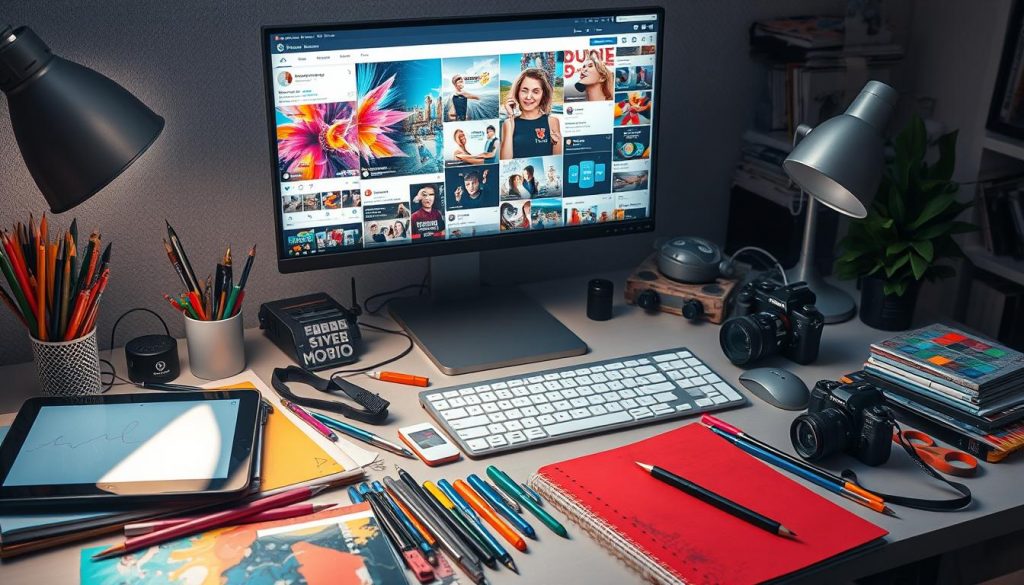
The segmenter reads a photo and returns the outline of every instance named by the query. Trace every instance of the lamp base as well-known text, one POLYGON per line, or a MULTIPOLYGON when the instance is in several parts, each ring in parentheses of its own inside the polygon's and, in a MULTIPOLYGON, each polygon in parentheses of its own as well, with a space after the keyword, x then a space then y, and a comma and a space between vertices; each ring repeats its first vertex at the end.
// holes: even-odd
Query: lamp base
POLYGON ((815 306, 823 314, 825 324, 831 324, 844 322, 852 318, 856 313, 856 304, 852 296, 840 289, 828 283, 814 271, 801 270, 801 263, 792 269, 786 271, 786 275, 789 282, 805 281, 808 287, 816 296, 815 306))

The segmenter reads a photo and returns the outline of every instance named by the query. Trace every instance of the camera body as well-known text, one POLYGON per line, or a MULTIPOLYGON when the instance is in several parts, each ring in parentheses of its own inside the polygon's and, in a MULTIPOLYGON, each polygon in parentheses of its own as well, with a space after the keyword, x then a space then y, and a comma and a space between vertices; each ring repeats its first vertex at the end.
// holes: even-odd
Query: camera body
POLYGON ((868 383, 843 384, 828 380, 823 380, 816 383, 810 394, 807 412, 798 416, 791 425, 790 434, 796 451, 804 458, 812 461, 821 459, 833 453, 844 451, 867 465, 877 466, 886 462, 890 456, 893 430, 893 420, 890 411, 885 407, 883 394, 877 387, 868 383))
POLYGON ((782 286, 768 280, 757 280, 746 284, 740 289, 735 298, 732 317, 723 323, 720 333, 720 342, 724 352, 731 362, 741 366, 776 352, 798 364, 809 364, 817 359, 824 322, 824 318, 814 305, 816 297, 803 281, 782 286))

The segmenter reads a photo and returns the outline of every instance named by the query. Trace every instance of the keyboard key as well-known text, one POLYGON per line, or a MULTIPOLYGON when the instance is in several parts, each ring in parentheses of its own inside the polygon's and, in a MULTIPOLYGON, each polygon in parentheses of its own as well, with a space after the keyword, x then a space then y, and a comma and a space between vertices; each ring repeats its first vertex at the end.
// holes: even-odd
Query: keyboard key
MULTIPOLYGON (((434 406, 438 411, 450 409, 451 407, 446 400, 440 399, 442 400, 437 400, 432 402, 434 406)), ((432 395, 434 396, 441 397, 441 395, 432 395)))
POLYGON ((501 434, 506 432, 506 428, 503 423, 497 422, 499 423, 494 423, 487 425, 487 429, 490 433, 495 434, 501 434))
POLYGON ((482 406, 483 410, 488 413, 497 412, 501 409, 494 403, 484 403, 482 406))
POLYGON ((657 362, 661 363, 662 362, 672 361, 676 359, 675 354, 662 354, 656 355, 653 359, 657 362))
POLYGON ((522 417, 522 412, 518 409, 513 409, 503 412, 509 420, 517 419, 522 417))
POLYGON ((571 410, 572 406, 569 401, 561 400, 553 403, 553 405, 557 411, 566 411, 571 410))
POLYGON ((503 436, 499 435, 493 435, 486 438, 487 442, 492 447, 498 447, 508 445, 507 441, 503 436))
POLYGON ((531 394, 536 394, 545 392, 547 390, 543 384, 532 384, 527 387, 531 394))
POLYGON ((484 392, 479 394, 480 399, 485 402, 493 402, 497 400, 496 395, 492 392, 484 392))
POLYGON ((636 400, 638 404, 643 406, 647 406, 657 403, 652 397, 648 396, 638 396, 636 400))
POLYGON ((562 388, 574 388, 578 386, 576 380, 571 378, 567 378, 560 381, 562 388))
POLYGON ((481 404, 481 400, 478 396, 474 395, 470 395, 465 397, 464 396, 464 400, 467 405, 477 405, 481 404))
POLYGON ((639 365, 639 362, 636 360, 627 360, 622 363, 624 363, 626 367, 631 368, 635 367, 639 365))
MULTIPOLYGON (((573 419, 567 411, 560 411, 553 414, 556 421, 561 422, 567 421, 573 419)), ((544 428, 550 428, 549 426, 544 428)))
POLYGON ((511 389, 513 395, 517 397, 521 397, 526 396, 530 394, 530 392, 527 388, 523 387, 518 387, 511 389))
POLYGON ((702 365, 699 359, 698 359, 694 357, 689 357, 684 360, 687 364, 688 365, 692 367, 702 365))
POLYGON ((543 376, 544 380, 553 381, 559 380, 561 376, 557 373, 550 373, 543 376))
POLYGON ((620 391, 619 394, 622 398, 633 398, 637 396, 637 393, 631 389, 627 388, 620 391))
POLYGON ((655 367, 648 365, 642 365, 636 368, 636 373, 639 375, 644 375, 651 374, 657 372, 657 370, 655 367))
POLYGON ((517 407, 523 407, 528 406, 532 404, 531 398, 523 397, 517 397, 512 400, 512 404, 517 407))
POLYGON ((459 396, 459 391, 457 390, 451 390, 449 391, 445 391, 443 394, 446 399, 454 398, 455 397, 459 396))
POLYGON ((585 408, 578 408, 570 411, 569 414, 573 419, 579 419, 589 417, 590 415, 589 411, 585 408))
POLYGON ((510 420, 504 423, 506 429, 510 431, 518 431, 523 429, 524 425, 520 421, 514 420, 510 420))
POLYGON ((555 436, 625 422, 631 421, 632 417, 628 414, 624 412, 617 412, 595 417, 586 418, 549 425, 546 429, 550 436, 555 436))
POLYGON ((483 384, 473 388, 467 387, 459 390, 460 395, 464 396, 470 394, 484 392, 492 389, 489 384, 483 384))
POLYGON ((698 374, 703 375, 708 374, 710 373, 710 369, 703 365, 698 365, 694 367, 694 369, 698 374))
POLYGON ((616 412, 624 410, 622 406, 619 402, 615 401, 613 402, 608 402, 603 405, 607 411, 612 412, 616 412))
POLYGON ((496 389, 494 390, 507 388, 510 386, 505 382, 497 382, 492 384, 491 383, 491 388, 496 389))
POLYGON ((649 408, 644 407, 640 408, 636 408, 628 410, 628 414, 634 418, 632 419, 638 420, 654 416, 654 413, 649 408))
POLYGON ((550 401, 557 401, 563 399, 563 395, 561 391, 555 390, 545 394, 550 401))
POLYGON ((450 409, 440 412, 441 417, 449 421, 461 418, 468 416, 468 412, 463 408, 453 408, 455 409, 450 409))
POLYGON ((735 401, 740 399, 741 397, 733 388, 726 383, 722 382, 714 384, 716 388, 724 395, 731 400, 735 401))
POLYGON ((685 359, 691 357, 692 355, 689 351, 683 350, 684 351, 677 352, 677 356, 682 359, 685 359))
POLYGON ((579 397, 579 393, 574 389, 566 389, 561 392, 562 397, 567 399, 571 399, 579 397))
POLYGON ((516 431, 508 433, 505 436, 506 440, 511 444, 515 444, 527 441, 527 438, 523 432, 516 430, 516 431))
POLYGON ((513 408, 511 401, 507 400, 499 400, 496 404, 500 410, 508 410, 513 408))
POLYGON ((511 388, 526 385, 526 381, 521 379, 516 379, 518 380, 512 380, 508 382, 508 386, 511 388))
POLYGON ((609 382, 608 381, 607 387, 611 390, 620 390, 626 387, 620 382, 613 380, 609 382))
POLYGON ((550 414, 556 411, 552 404, 547 403, 537 405, 537 409, 540 413, 545 414, 550 414))
POLYGON ((467 445, 471 450, 476 451, 481 451, 487 449, 489 445, 486 440, 482 439, 473 439, 467 441, 467 445))
POLYGON ((540 424, 545 426, 550 425, 555 423, 556 421, 555 417, 550 414, 543 414, 539 416, 538 415, 537 420, 540 424))
POLYGON ((593 405, 588 407, 588 409, 592 416, 596 416, 606 414, 608 411, 601 405, 593 405))
POLYGON ((625 377, 635 378, 638 374, 634 369, 630 367, 626 367, 619 371, 625 377))
MULTIPOLYGON (((619 362, 607 364, 603 366, 608 370, 614 370, 621 369, 625 367, 623 363, 619 362)), ((596 371, 593 367, 591 371, 596 371)))
POLYGON ((587 401, 592 405, 605 403, 605 399, 600 394, 597 394, 586 397, 587 401))
POLYGON ((709 406, 714 403, 711 399, 705 398, 697 398, 694 402, 700 407, 705 407, 709 406))
POLYGON ((659 403, 651 406, 651 410, 657 415, 666 414, 675 412, 674 408, 666 404, 659 403))
POLYGON ((521 409, 522 415, 524 417, 530 417, 538 415, 538 409, 533 406, 526 406, 521 409))
POLYGON ((603 372, 607 371, 607 366, 597 365, 595 365, 590 367, 591 373, 599 372, 603 372))
POLYGON ((585 376, 590 374, 591 372, 590 368, 581 368, 576 370, 575 371, 578 377, 579 376, 585 376))
POLYGON ((548 396, 541 394, 530 396, 530 400, 532 404, 539 405, 549 402, 548 396))
POLYGON ((448 424, 450 428, 456 431, 488 424, 491 422, 486 416, 478 416, 474 417, 464 418, 449 422, 448 424))
POLYGON ((457 432, 457 435, 464 440, 486 437, 489 433, 486 427, 480 426, 462 430, 457 432))
POLYGON ((621 401, 621 405, 626 409, 630 409, 635 408, 639 406, 637 402, 632 398, 628 398, 621 401))
POLYGON ((577 382, 581 385, 588 385, 593 383, 591 378, 590 377, 585 375, 586 376, 581 376, 577 378, 577 382))
POLYGON ((653 397, 657 402, 662 403, 675 401, 677 399, 676 395, 670 392, 664 392, 666 393, 657 394, 653 397))
POLYGON ((589 404, 587 399, 583 397, 578 397, 570 400, 571 405, 574 407, 583 407, 589 404))
POLYGON ((507 418, 504 412, 498 412, 492 413, 487 415, 490 422, 495 423, 504 422, 507 418))
POLYGON ((579 396, 589 396, 594 394, 596 386, 603 386, 602 384, 598 384, 593 388, 589 386, 582 386, 576 389, 579 396))
POLYGON ((529 439, 535 439, 544 438, 548 433, 543 429, 539 427, 527 429, 524 433, 529 439))
POLYGON ((526 417, 519 421, 523 426, 525 428, 533 428, 538 426, 541 424, 537 418, 530 417, 526 417))
POLYGON ((509 399, 513 397, 513 395, 511 391, 507 389, 503 389, 495 391, 495 395, 496 395, 498 399, 509 399))
POLYGON ((484 414, 483 408, 479 405, 473 405, 466 407, 467 412, 470 416, 474 416, 484 414))
POLYGON ((542 376, 532 376, 528 378, 527 377, 527 382, 531 384, 535 383, 539 383, 543 382, 545 378, 542 376))
POLYGON ((443 394, 436 393, 434 394, 427 395, 427 399, 432 402, 435 402, 440 400, 443 398, 443 394))

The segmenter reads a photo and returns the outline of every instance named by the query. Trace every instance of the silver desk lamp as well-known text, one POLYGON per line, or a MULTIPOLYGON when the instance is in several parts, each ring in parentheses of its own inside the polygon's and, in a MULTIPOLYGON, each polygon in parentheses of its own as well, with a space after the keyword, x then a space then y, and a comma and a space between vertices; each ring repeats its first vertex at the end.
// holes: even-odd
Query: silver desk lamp
POLYGON ((816 227, 817 202, 853 218, 864 218, 867 214, 867 205, 874 196, 882 177, 884 146, 883 133, 898 100, 898 94, 892 87, 877 81, 869 81, 844 113, 823 122, 814 128, 801 124, 796 131, 796 145, 783 163, 783 168, 789 176, 808 196, 806 219, 800 259, 787 273, 789 282, 804 281, 817 297, 816 306, 828 323, 843 322, 853 317, 856 311, 855 302, 849 294, 825 282, 814 267, 814 246, 816 227))

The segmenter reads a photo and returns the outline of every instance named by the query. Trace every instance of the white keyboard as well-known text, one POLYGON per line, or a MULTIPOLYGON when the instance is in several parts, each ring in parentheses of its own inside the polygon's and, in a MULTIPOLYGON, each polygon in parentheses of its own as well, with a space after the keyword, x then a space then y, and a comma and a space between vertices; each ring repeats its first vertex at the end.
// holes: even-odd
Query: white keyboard
POLYGON ((467 386, 432 389, 420 393, 421 404, 470 457, 480 457, 603 432, 745 404, 747 399, 685 348, 677 348, 491 380, 467 386))

